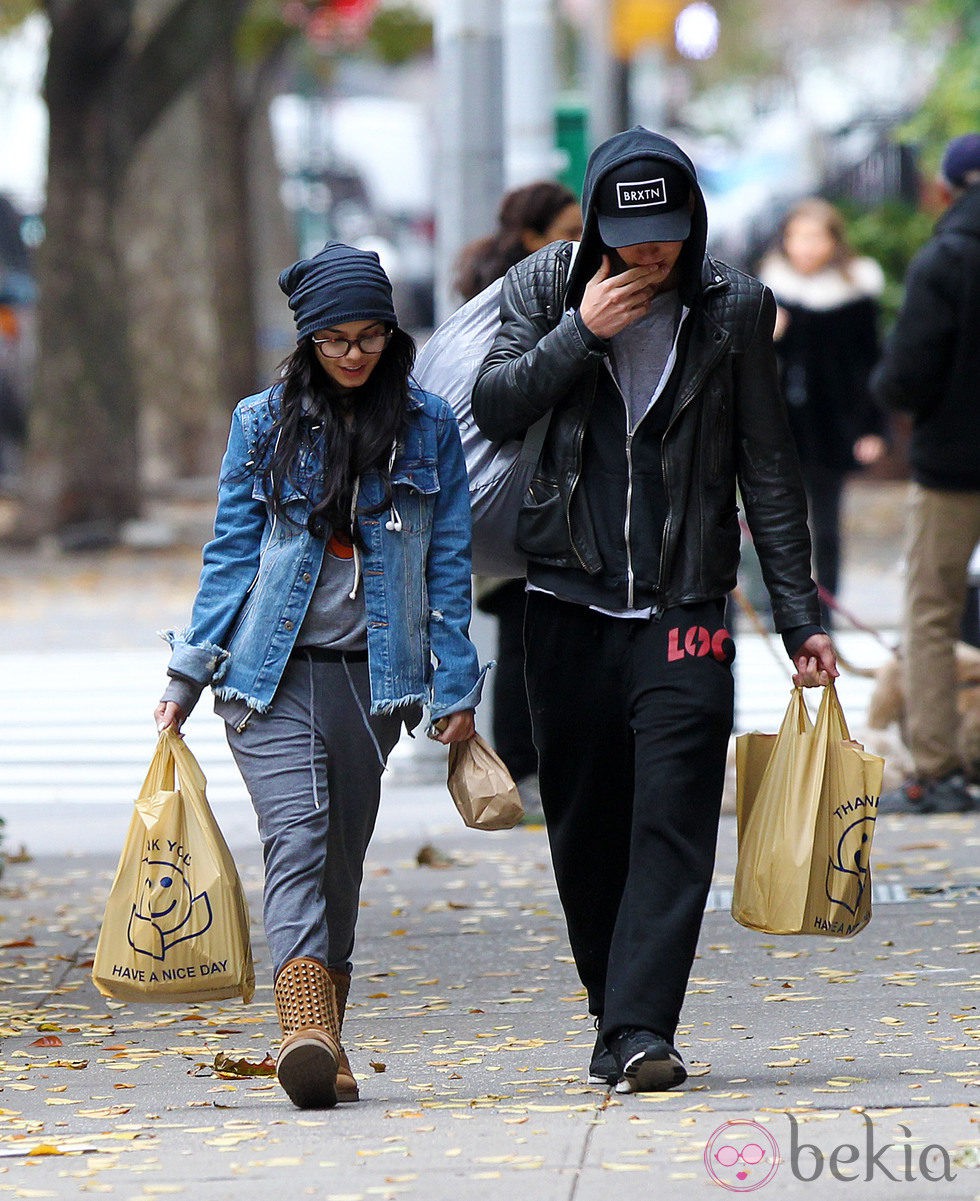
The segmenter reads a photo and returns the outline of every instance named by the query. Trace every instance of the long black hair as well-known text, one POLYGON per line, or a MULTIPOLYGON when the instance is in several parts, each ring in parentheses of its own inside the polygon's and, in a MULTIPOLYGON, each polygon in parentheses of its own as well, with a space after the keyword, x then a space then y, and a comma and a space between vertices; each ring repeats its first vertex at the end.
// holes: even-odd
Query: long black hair
POLYGON ((529 254, 522 237, 527 229, 542 235, 565 208, 578 203, 576 196, 562 184, 547 179, 510 190, 502 199, 498 213, 496 230, 491 234, 468 244, 460 253, 456 270, 455 286, 465 301, 476 295, 529 254))
POLYGON ((306 523, 311 533, 320 538, 335 530, 361 542, 356 526, 350 519, 355 480, 369 470, 380 472, 385 496, 380 504, 358 512, 378 513, 390 505, 392 496, 389 466, 393 446, 402 438, 408 417, 409 379, 416 355, 415 341, 402 329, 394 328, 377 364, 366 382, 351 393, 336 387, 320 365, 311 338, 304 338, 280 366, 280 377, 272 391, 278 402, 278 414, 258 449, 256 461, 274 516, 293 522, 282 496, 286 481, 314 504, 306 523), (299 454, 323 439, 322 496, 310 497, 295 472, 299 454))

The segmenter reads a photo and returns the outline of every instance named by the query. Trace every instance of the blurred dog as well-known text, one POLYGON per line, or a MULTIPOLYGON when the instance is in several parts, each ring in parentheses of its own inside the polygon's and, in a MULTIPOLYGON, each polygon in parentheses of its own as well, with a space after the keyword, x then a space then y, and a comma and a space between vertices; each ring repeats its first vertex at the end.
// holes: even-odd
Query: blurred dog
MULTIPOLYGON (((958 641, 955 651, 958 688, 958 708, 961 719, 958 735, 958 747, 964 769, 973 780, 980 780, 980 648, 958 641)), ((867 723, 870 728, 885 731, 894 723, 898 724, 900 734, 904 737, 906 703, 903 664, 899 656, 895 655, 884 663, 875 673, 876 681, 867 712, 867 723)))

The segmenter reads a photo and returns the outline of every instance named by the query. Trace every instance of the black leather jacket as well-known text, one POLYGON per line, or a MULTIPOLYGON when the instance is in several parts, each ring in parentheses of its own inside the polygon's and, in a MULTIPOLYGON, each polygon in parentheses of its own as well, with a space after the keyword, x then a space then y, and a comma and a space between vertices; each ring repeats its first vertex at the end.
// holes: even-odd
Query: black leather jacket
POLYGON ((975 184, 962 194, 937 223, 934 235, 912 260, 905 282, 905 298, 881 360, 872 378, 872 388, 883 405, 914 414, 910 456, 915 479, 925 487, 943 490, 980 491, 980 184, 975 184))
MULTIPOLYGON (((723 597, 735 586, 740 540, 736 490, 738 486, 772 602, 774 622, 779 632, 820 624, 816 588, 810 576, 810 539, 797 457, 778 386, 771 338, 776 308, 771 293, 755 279, 704 256, 700 292, 686 320, 686 345, 671 381, 673 409, 660 446, 667 511, 660 539, 659 576, 640 600, 660 611, 667 607, 723 597)), ((589 333, 572 310, 559 317, 548 309, 556 288, 555 272, 567 272, 571 243, 553 243, 511 269, 504 282, 501 304, 501 328, 480 371, 473 393, 473 414, 482 431, 493 440, 520 437, 545 412, 554 410, 545 443, 521 516, 518 541, 532 563, 599 576, 604 567, 582 481, 583 447, 599 389, 616 388, 604 360, 606 345, 589 333)))

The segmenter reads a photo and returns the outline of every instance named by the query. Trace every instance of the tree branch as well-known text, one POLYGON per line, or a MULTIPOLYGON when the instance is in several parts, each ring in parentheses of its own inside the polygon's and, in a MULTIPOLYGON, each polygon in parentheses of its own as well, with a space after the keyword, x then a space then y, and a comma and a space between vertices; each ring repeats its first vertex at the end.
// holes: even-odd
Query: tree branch
POLYGON ((297 36, 294 30, 285 29, 269 44, 263 56, 250 71, 246 72, 241 94, 243 118, 247 123, 254 119, 258 106, 267 101, 269 81, 279 70, 286 58, 288 50, 297 36))
POLYGON ((180 0, 127 65, 123 87, 130 144, 134 146, 149 132, 174 98, 198 77, 215 52, 215 47, 231 40, 249 0, 180 0))
POLYGON ((131 31, 133 0, 45 0, 44 7, 51 26, 48 65, 45 81, 45 96, 49 103, 85 106, 93 92, 102 86, 107 73, 111 72, 124 51, 131 31))

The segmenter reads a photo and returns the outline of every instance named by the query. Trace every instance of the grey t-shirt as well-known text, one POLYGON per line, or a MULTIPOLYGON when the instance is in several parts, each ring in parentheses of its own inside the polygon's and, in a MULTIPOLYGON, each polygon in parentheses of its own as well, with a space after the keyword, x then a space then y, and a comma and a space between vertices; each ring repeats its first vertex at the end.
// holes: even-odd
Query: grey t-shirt
MULTIPOLYGON (((361 652, 367 649, 366 609, 363 588, 359 583, 354 599, 349 596, 354 587, 355 569, 352 547, 341 538, 331 537, 326 547, 320 573, 305 616, 297 636, 295 647, 315 647, 348 652, 361 652)), ((175 701, 185 713, 189 713, 196 705, 204 686, 183 676, 171 676, 162 697, 162 701, 175 701)))
POLYGON ((340 651, 359 652, 367 649, 367 622, 363 587, 359 584, 354 598, 350 595, 354 587, 356 573, 352 547, 349 542, 334 535, 327 543, 319 576, 305 616, 296 639, 296 647, 316 647, 340 651))
POLYGON ((683 315, 679 294, 673 290, 654 297, 649 310, 644 316, 611 338, 610 367, 627 404, 630 431, 636 428, 665 385, 676 357, 676 338, 683 315))

